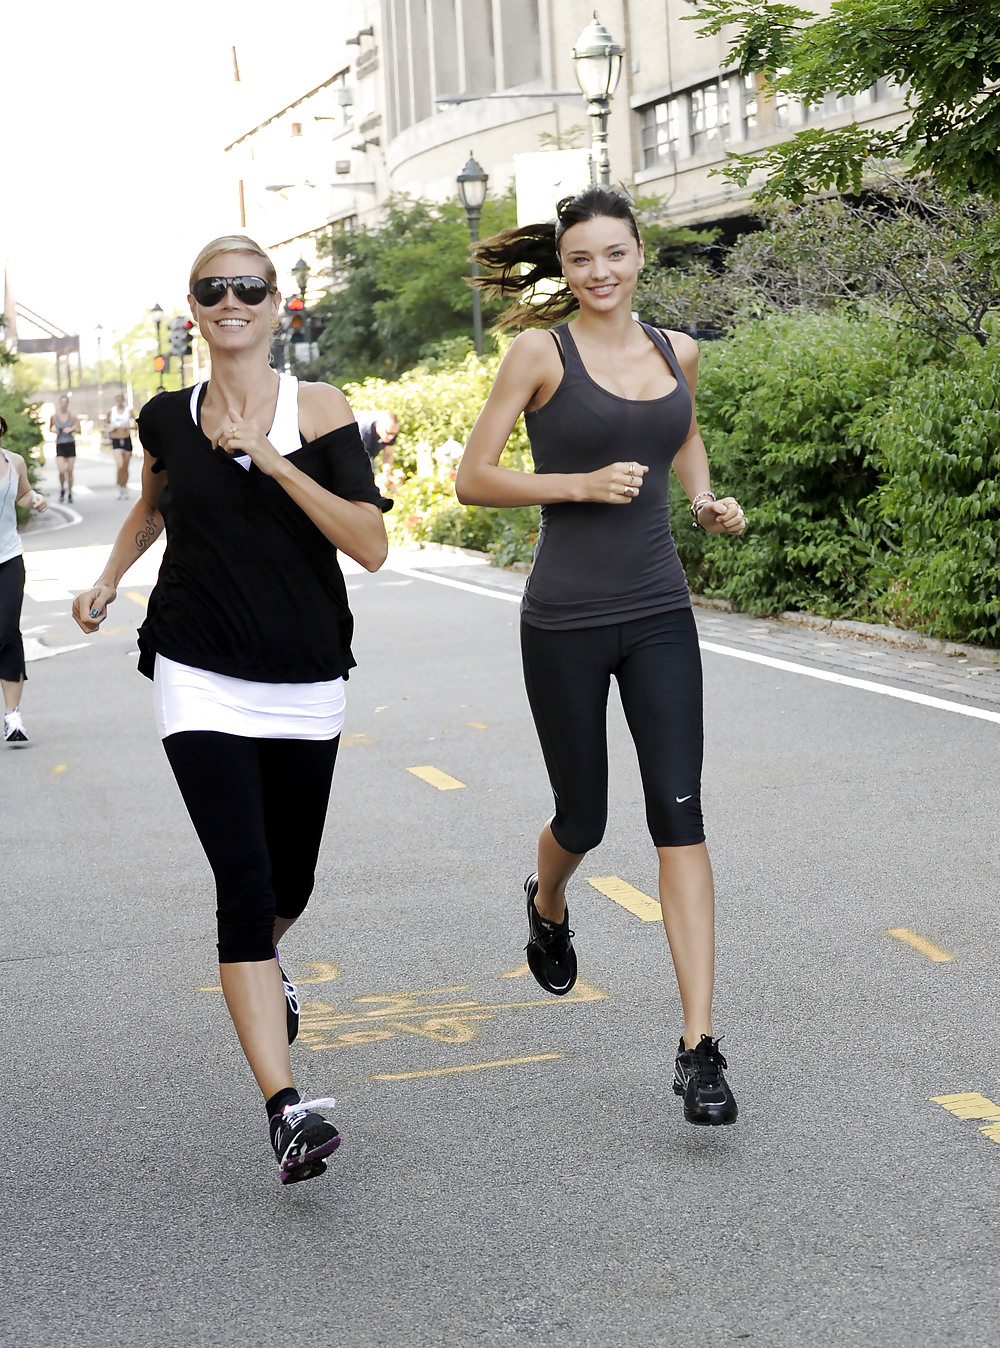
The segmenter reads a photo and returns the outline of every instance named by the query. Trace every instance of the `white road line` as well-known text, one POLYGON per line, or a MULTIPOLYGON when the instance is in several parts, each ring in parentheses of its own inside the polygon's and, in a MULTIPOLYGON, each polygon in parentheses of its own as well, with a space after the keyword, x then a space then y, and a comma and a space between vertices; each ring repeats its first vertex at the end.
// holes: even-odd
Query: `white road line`
MULTIPOLYGON (((921 693, 840 674, 702 640, 699 644, 702 650, 766 666, 784 671, 846 686, 978 719, 1000 724, 1000 712, 962 704, 921 693)), ((520 603, 521 596, 439 576, 395 566, 391 568, 420 579, 511 602, 520 603)))
POLYGON ((777 669, 855 688, 930 707, 1000 724, 1000 712, 993 711, 958 703, 924 694, 811 667, 710 642, 700 641, 700 647, 705 650, 777 669))

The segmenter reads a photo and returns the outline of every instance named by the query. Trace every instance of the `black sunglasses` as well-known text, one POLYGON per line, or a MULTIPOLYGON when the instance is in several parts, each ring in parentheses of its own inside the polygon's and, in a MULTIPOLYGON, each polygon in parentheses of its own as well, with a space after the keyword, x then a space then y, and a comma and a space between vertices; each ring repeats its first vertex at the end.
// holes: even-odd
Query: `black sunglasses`
POLYGON ((273 289, 262 277, 247 275, 245 276, 226 277, 218 276, 201 278, 195 281, 192 287, 192 294, 196 302, 203 307, 211 307, 221 302, 230 287, 236 300, 251 306, 260 305, 273 289))

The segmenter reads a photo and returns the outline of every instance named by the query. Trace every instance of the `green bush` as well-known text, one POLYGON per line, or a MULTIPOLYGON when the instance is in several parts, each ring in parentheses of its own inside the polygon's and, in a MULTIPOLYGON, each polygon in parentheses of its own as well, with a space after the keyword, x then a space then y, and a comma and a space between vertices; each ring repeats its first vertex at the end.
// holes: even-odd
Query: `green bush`
POLYGON ((882 612, 893 621, 941 637, 1000 645, 1000 590, 997 583, 1000 546, 1000 377, 994 351, 968 343, 963 360, 919 369, 906 384, 895 389, 883 413, 872 425, 872 436, 885 463, 885 482, 877 501, 878 511, 896 548, 881 601, 882 612))
MULTIPOLYGON (((435 450, 450 439, 464 446, 495 378, 500 358, 496 356, 480 359, 471 353, 454 364, 442 358, 404 373, 396 382, 371 379, 344 389, 354 410, 392 409, 402 423, 393 464, 405 475, 401 486, 394 482, 389 491, 396 504, 386 521, 391 542, 420 541, 467 547, 491 553, 499 566, 530 559, 538 528, 539 510, 533 507, 508 510, 462 505, 454 496, 454 468, 436 464, 433 474, 416 474, 418 446, 423 444, 435 450)), ((530 467, 530 452, 522 417, 518 419, 501 460, 505 467, 530 467)))
MULTIPOLYGON (((674 532, 693 588, 726 597, 740 609, 763 614, 796 608, 826 614, 855 615, 872 609, 874 577, 880 575, 887 546, 880 534, 875 497, 882 482, 882 466, 872 432, 872 410, 882 408, 924 355, 917 341, 881 320, 858 321, 841 315, 778 315, 741 324, 728 340, 703 345, 698 397, 699 423, 708 448, 716 491, 740 497, 752 523, 742 540, 717 539, 679 526, 674 532)), ((675 509, 684 507, 683 495, 677 492, 675 509)))

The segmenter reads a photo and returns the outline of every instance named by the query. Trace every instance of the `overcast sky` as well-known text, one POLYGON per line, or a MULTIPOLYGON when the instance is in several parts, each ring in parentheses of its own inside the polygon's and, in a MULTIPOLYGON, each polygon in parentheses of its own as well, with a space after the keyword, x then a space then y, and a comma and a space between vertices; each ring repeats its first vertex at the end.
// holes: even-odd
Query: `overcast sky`
POLYGON ((0 40, 0 93, 3 179, 0 188, 0 263, 6 265, 15 298, 63 329, 80 334, 85 362, 95 357, 94 327, 100 322, 107 343, 113 330, 128 331, 155 302, 170 311, 184 304, 189 264, 206 240, 240 228, 236 192, 221 149, 235 137, 335 72, 344 63, 344 48, 333 40, 334 13, 352 8, 352 0, 239 0, 203 0, 198 4, 139 4, 134 0, 97 0, 89 5, 57 0, 53 3, 5 5, 0 40), (231 48, 236 45, 243 84, 234 83, 231 48))

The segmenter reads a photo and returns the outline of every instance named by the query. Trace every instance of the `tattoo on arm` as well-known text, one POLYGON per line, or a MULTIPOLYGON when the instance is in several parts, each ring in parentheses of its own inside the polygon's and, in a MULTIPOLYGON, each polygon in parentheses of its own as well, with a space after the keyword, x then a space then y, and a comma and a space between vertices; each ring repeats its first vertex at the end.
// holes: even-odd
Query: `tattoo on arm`
POLYGON ((135 536, 135 544, 138 551, 142 552, 155 541, 157 534, 157 528, 151 515, 145 525, 135 536))

